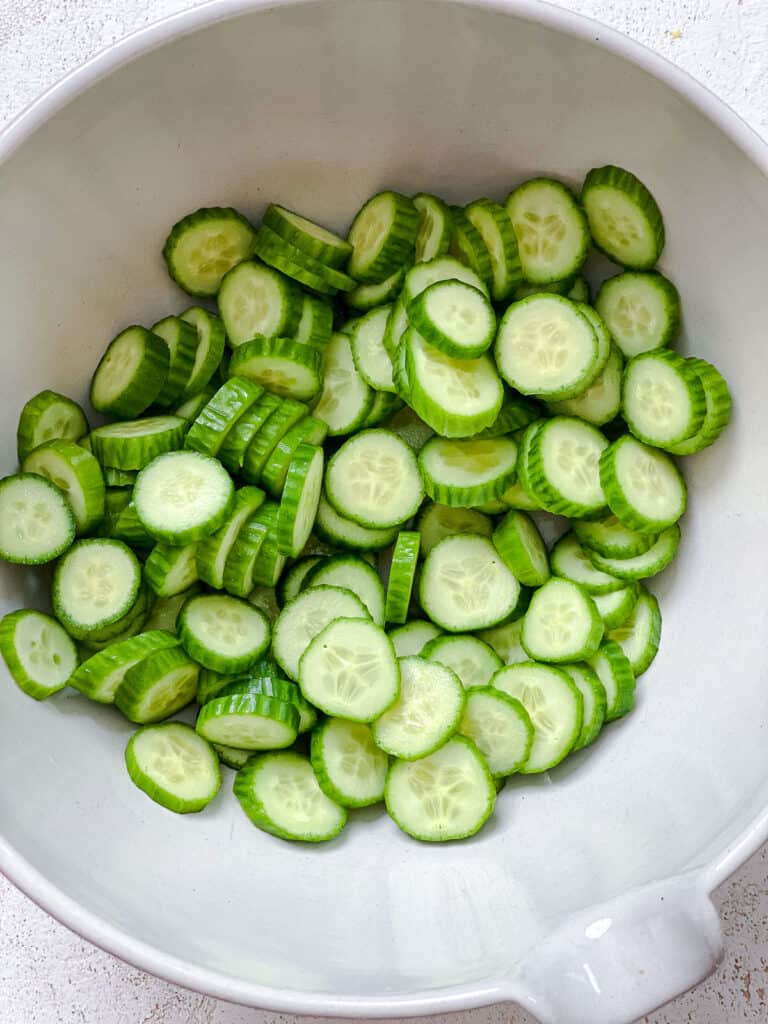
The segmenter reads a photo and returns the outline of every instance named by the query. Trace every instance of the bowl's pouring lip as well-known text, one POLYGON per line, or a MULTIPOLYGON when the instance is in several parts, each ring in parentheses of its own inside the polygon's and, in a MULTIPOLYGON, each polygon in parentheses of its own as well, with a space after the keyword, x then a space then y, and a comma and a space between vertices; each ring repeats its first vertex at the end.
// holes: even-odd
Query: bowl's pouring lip
MULTIPOLYGON (((173 983, 234 1002, 291 1013, 379 1017, 416 1016, 475 1008, 521 996, 508 976, 407 996, 335 996, 322 992, 288 991, 245 982, 225 974, 194 966, 138 940, 78 904, 50 882, 0 835, 0 872, 55 919, 100 948, 173 983)), ((546 26, 599 46, 636 65, 671 88, 718 127, 767 177, 768 173, 768 143, 731 108, 704 85, 659 54, 588 17, 565 10, 545 0, 422 0, 498 12, 546 26)), ((120 67, 165 44, 210 25, 255 11, 320 4, 326 0, 210 0, 200 5, 145 26, 103 50, 58 81, 23 110, 0 134, 0 166, 39 128, 82 93, 120 67)), ((709 862, 694 869, 704 890, 711 891, 768 839, 768 807, 736 838, 731 838, 709 862)))

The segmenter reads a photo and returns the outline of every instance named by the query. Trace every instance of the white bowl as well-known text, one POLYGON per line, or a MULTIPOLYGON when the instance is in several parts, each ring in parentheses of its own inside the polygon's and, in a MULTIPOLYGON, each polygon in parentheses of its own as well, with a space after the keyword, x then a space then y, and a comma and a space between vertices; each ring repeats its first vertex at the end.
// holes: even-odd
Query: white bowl
MULTIPOLYGON (((129 723, 69 692, 37 705, 4 680, 0 696, 0 869, 49 912, 92 941, 149 971, 216 996, 279 1010, 371 1016, 412 1015, 517 999, 546 1023, 628 1022, 702 978, 720 955, 719 924, 707 894, 768 835, 768 574, 766 570, 768 439, 765 362, 767 149, 729 110, 659 58, 588 21, 535 2, 436 3, 425 0, 333 0, 295 5, 228 0, 200 7, 122 42, 45 95, 0 138, 1 309, 4 352, 0 425, 7 440, 2 468, 13 470, 12 435, 24 397, 47 385, 81 397, 96 357, 121 326, 183 309, 186 299, 167 279, 159 252, 169 224, 198 205, 233 204, 255 216, 273 198, 343 228, 363 198, 382 186, 433 190, 457 201, 487 194, 500 197, 531 173, 555 173, 578 183, 589 167, 611 161, 629 167, 651 186, 665 214, 669 241, 661 264, 683 292, 686 326, 682 347, 717 362, 733 386, 735 421, 717 447, 685 463, 693 498, 680 559, 657 585, 665 618, 662 653, 640 684, 638 710, 548 777, 509 783, 492 822, 475 841, 433 848, 406 839, 383 814, 362 812, 340 840, 323 848, 292 846, 254 830, 227 791, 201 816, 176 817, 151 804, 128 780, 122 759, 129 723)), ((39 588, 26 572, 5 568, 0 575, 2 610, 40 601, 39 588)))

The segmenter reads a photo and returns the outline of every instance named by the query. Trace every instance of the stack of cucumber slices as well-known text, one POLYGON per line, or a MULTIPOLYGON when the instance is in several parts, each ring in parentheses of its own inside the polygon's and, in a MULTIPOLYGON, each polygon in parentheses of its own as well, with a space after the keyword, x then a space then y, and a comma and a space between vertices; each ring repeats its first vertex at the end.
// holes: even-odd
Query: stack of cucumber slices
POLYGON ((124 753, 130 779, 154 801, 176 812, 200 811, 218 794, 222 764, 236 770, 234 794, 255 826, 285 840, 322 841, 339 835, 352 809, 382 803, 400 830, 423 841, 472 837, 488 819, 506 776, 549 771, 634 707, 636 681, 655 659, 661 632, 659 605, 642 583, 667 567, 678 549, 688 493, 676 459, 713 444, 730 419, 729 388, 712 364, 674 351, 681 309, 676 287, 655 268, 665 243, 662 215, 648 190, 633 174, 611 165, 588 172, 579 196, 559 181, 539 177, 515 187, 504 204, 483 198, 457 208, 430 194, 379 193, 363 205, 345 239, 288 209, 270 204, 259 227, 231 208, 201 209, 175 224, 162 250, 171 276, 184 291, 204 302, 147 326, 129 325, 109 344, 90 381, 90 404, 105 422, 91 430, 79 404, 52 390, 41 391, 22 407, 17 436, 20 471, 0 481, 0 557, 26 566, 52 563, 51 614, 24 608, 0 622, 0 650, 20 690, 40 701, 69 686, 138 725, 124 753), (595 248, 621 268, 592 294, 583 267, 595 248))

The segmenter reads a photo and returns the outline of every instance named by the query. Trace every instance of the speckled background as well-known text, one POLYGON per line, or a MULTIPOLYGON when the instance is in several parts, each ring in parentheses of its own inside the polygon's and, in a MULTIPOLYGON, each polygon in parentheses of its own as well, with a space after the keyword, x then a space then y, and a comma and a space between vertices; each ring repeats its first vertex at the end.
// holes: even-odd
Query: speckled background
MULTIPOLYGON (((299 1024, 307 1020, 237 1007, 174 987, 123 964, 71 935, 0 877, 0 1024, 299 1024)), ((560 6, 589 15, 622 31, 667 56, 722 97, 762 135, 768 137, 768 0, 560 0, 560 6)), ((132 30, 191 5, 183 0, 0 0, 0 127, 63 74, 132 30)), ((726 956, 719 970, 698 988, 644 1020, 644 1024, 735 1024, 768 1020, 768 846, 719 889, 717 896, 726 938, 726 956)), ((518 1009, 502 1006, 434 1020, 464 1024, 531 1024, 532 1018, 518 1009)))

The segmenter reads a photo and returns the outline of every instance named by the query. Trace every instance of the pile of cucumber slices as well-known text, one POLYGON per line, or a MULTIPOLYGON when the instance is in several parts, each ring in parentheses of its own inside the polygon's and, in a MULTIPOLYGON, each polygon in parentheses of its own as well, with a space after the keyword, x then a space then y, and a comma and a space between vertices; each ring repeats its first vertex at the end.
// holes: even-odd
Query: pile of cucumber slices
POLYGON ((674 285, 655 269, 665 242, 661 212, 647 189, 632 173, 610 166, 589 171, 578 196, 559 181, 540 177, 517 186, 503 205, 485 198, 457 208, 430 194, 378 193, 359 210, 345 239, 280 205, 269 205, 258 229, 230 207, 201 209, 175 224, 162 250, 170 275, 198 304, 147 327, 130 325, 109 344, 90 381, 90 405, 106 422, 92 429, 76 401, 44 390, 24 404, 17 429, 19 472, 0 481, 0 555, 10 563, 51 566, 51 614, 24 608, 0 622, 0 650, 18 687, 38 701, 68 686, 139 725, 124 753, 130 779, 154 801, 176 812, 200 811, 218 794, 221 763, 236 770, 234 794, 256 827, 287 840, 321 841, 338 836, 352 809, 382 802, 399 829, 422 841, 472 837, 487 820, 507 775, 544 772, 595 741, 603 726, 633 709, 636 681, 656 656, 662 625, 657 601, 641 582, 665 569, 677 552, 688 493, 675 457, 700 452, 717 438, 731 416, 728 386, 713 365, 672 349, 680 327, 680 301, 674 285), (594 247, 621 268, 599 286, 594 301, 582 267, 594 247))

